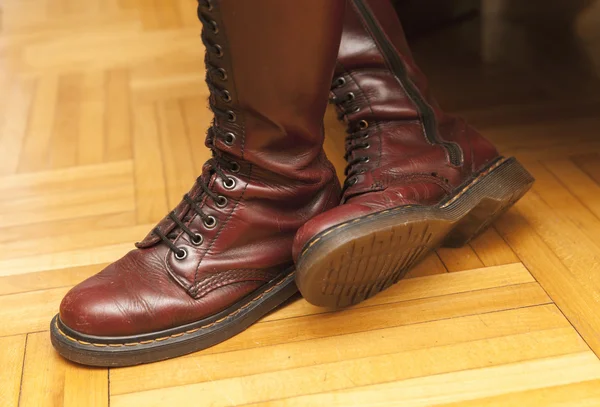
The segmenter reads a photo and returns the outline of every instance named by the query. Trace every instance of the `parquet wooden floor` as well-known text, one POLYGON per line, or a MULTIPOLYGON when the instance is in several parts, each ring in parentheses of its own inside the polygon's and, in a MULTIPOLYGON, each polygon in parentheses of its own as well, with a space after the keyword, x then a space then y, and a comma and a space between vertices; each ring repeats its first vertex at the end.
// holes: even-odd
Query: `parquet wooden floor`
MULTIPOLYGON (((506 154, 515 154, 538 179, 532 191, 489 230, 465 248, 438 250, 412 271, 408 279, 361 305, 338 313, 325 312, 298 298, 235 338, 207 350, 178 359, 137 367, 107 370, 75 366, 58 357, 49 343, 48 324, 69 288, 127 252, 177 202, 196 177, 209 155, 203 144, 210 118, 203 79, 203 52, 193 0, 1 0, 0 11, 0 407, 236 405, 337 406, 395 405, 402 406, 600 406, 600 13, 600 2, 550 0, 543 3, 505 0, 484 0, 483 18, 415 39, 415 51, 444 105, 470 119, 506 154)), ((343 167, 343 129, 330 110, 326 118, 326 151, 339 170, 343 167)))

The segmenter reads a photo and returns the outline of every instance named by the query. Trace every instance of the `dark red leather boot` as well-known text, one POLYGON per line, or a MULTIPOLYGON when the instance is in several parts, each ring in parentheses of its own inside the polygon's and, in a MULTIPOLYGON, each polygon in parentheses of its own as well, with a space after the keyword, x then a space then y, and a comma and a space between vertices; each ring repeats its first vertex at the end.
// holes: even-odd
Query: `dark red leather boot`
POLYGON ((403 277, 406 272, 430 251, 441 245, 461 246, 478 234, 530 188, 534 178, 514 159, 500 156, 493 145, 462 120, 443 113, 429 93, 426 80, 412 58, 399 21, 389 0, 350 0, 348 4, 332 93, 340 115, 347 122, 349 135, 346 140, 347 178, 344 184, 342 205, 309 221, 298 233, 294 245, 294 256, 297 266, 296 284, 306 299, 315 305, 338 307, 357 303, 383 290, 403 277))
POLYGON ((297 229, 310 218, 339 204, 340 189, 334 170, 322 151, 323 119, 340 39, 345 4, 343 0, 305 0, 298 2, 275 0, 199 0, 198 15, 203 24, 202 38, 207 50, 207 82, 211 91, 210 104, 216 118, 207 135, 207 146, 213 150, 213 158, 206 163, 202 174, 180 204, 132 251, 99 273, 72 289, 62 301, 59 314, 51 322, 52 343, 60 354, 75 362, 101 366, 125 366, 166 359, 208 347, 237 334, 295 293, 292 245, 297 229))

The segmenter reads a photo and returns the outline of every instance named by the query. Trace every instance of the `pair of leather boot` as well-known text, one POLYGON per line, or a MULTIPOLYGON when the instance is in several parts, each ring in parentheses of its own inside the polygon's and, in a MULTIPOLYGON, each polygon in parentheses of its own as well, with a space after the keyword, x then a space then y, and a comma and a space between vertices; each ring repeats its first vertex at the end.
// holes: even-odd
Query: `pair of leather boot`
POLYGON ((298 2, 275 0, 199 0, 198 16, 203 25, 202 40, 206 48, 206 77, 214 119, 205 140, 213 155, 182 202, 157 225, 133 251, 71 290, 62 301, 59 314, 51 321, 52 342, 62 356, 87 365, 123 366, 162 360, 206 348, 236 335, 293 295, 298 287, 307 300, 319 306, 340 307, 358 303, 397 282, 418 260, 440 245, 464 245, 528 190, 534 179, 513 159, 501 157, 492 145, 461 120, 443 113, 429 93, 425 79, 412 58, 390 1, 384 0, 305 0, 298 2), (329 94, 348 128, 346 181, 341 189, 334 170, 323 151, 323 118, 329 94))

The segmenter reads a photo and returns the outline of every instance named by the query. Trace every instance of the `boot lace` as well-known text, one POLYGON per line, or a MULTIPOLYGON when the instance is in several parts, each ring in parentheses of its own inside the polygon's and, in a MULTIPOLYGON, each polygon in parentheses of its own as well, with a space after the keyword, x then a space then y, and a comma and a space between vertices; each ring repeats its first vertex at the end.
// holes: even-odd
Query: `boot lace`
MULTIPOLYGON (((225 189, 230 190, 236 186, 236 180, 232 177, 228 176, 226 170, 236 174, 241 169, 237 162, 225 158, 215 145, 215 139, 220 137, 226 145, 232 146, 236 138, 232 132, 227 132, 220 128, 217 122, 214 118, 207 133, 207 144, 212 151, 213 157, 205 163, 205 173, 196 179, 196 185, 200 187, 200 193, 194 199, 187 192, 183 197, 183 201, 189 206, 189 210, 185 211, 178 216, 174 209, 167 216, 178 226, 168 234, 163 233, 158 226, 153 229, 153 233, 160 238, 169 249, 173 251, 176 259, 181 260, 187 257, 187 252, 184 248, 176 246, 174 242, 178 235, 180 230, 187 234, 192 244, 198 246, 205 240, 199 232, 191 230, 188 224, 195 213, 201 218, 206 229, 214 229, 219 222, 214 216, 206 214, 202 209, 201 203, 206 195, 213 201, 217 207, 222 208, 226 206, 228 202, 227 197, 216 193, 210 189, 208 185, 214 174, 221 178, 225 189)), ((232 101, 231 95, 223 85, 228 78, 227 71, 211 62, 211 56, 215 56, 217 60, 223 57, 223 48, 215 40, 220 31, 217 22, 210 18, 210 13, 214 8, 211 0, 199 0, 198 11, 198 17, 203 26, 201 37, 202 41, 206 48, 205 64, 207 69, 206 82, 210 91, 209 105, 214 115, 232 123, 236 122, 237 116, 233 110, 217 107, 218 99, 226 104, 232 101)))
MULTIPOLYGON (((369 135, 368 129, 369 125, 368 121, 364 120, 360 120, 357 124, 348 120, 348 115, 359 111, 360 107, 356 105, 353 106, 356 97, 353 92, 348 92, 342 97, 332 97, 331 102, 336 105, 338 112, 338 119, 348 122, 348 126, 346 131, 348 135, 345 139, 346 152, 344 158, 348 162, 344 172, 346 179, 343 186, 342 193, 358 182, 357 175, 364 173, 364 169, 357 169, 359 165, 370 161, 370 156, 354 154, 359 150, 365 150, 371 148, 368 141, 369 135)), ((345 87, 346 81, 344 77, 339 77, 334 79, 332 86, 332 91, 345 87)))

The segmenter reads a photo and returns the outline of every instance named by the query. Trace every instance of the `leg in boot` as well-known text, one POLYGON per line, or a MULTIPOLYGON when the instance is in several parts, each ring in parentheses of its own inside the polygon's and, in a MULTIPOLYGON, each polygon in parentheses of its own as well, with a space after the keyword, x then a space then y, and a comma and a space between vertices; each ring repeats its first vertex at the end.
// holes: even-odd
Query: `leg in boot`
POLYGON ((207 136, 207 146, 214 152, 195 184, 179 205, 132 251, 99 273, 72 289, 62 301, 59 314, 51 322, 52 343, 61 354, 74 362, 102 366, 126 366, 169 358, 208 347, 239 333, 296 292, 291 248, 296 231, 307 220, 339 203, 340 189, 334 170, 322 151, 323 133, 322 122, 341 34, 344 0, 307 0, 300 2, 273 0, 199 0, 198 15, 203 24, 202 39, 206 47, 207 82, 211 92, 210 105, 216 116, 207 136))
POLYGON ((346 306, 362 301, 401 279, 409 269, 430 251, 441 245, 461 246, 482 231, 529 189, 534 180, 515 159, 500 156, 493 145, 462 120, 444 113, 429 93, 426 79, 413 60, 397 17, 390 2, 386 0, 349 0, 332 93, 340 115, 346 122, 349 135, 346 140, 347 177, 343 190, 342 205, 309 221, 298 233, 294 245, 298 287, 308 301, 323 306, 346 306))

